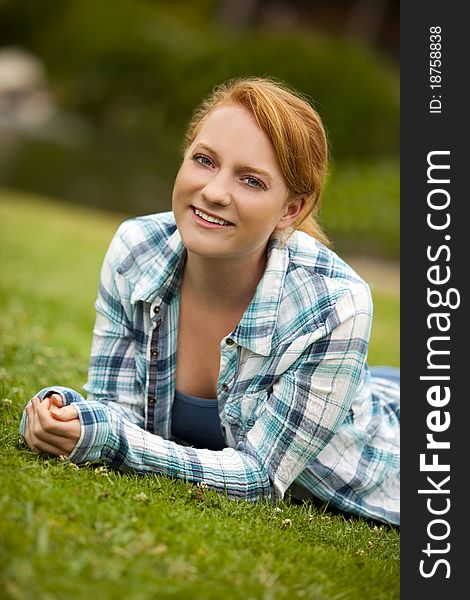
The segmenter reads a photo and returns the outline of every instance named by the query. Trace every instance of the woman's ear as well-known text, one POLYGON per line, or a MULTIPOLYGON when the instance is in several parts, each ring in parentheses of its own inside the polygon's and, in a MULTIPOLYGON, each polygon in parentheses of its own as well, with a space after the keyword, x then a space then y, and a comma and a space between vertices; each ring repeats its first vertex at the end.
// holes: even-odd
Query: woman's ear
POLYGON ((292 198, 288 201, 284 208, 282 216, 277 225, 275 230, 279 231, 284 230, 290 227, 296 220, 302 211, 305 205, 306 201, 306 197, 299 195, 292 198))

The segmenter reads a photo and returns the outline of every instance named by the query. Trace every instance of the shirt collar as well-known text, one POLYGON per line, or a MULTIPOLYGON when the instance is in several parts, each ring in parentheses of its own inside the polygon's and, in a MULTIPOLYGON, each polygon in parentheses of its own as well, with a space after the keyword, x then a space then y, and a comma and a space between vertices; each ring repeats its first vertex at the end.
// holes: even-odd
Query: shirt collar
POLYGON ((131 297, 131 303, 135 303, 139 301, 152 302, 158 297, 162 298, 166 297, 171 288, 179 285, 179 281, 186 256, 186 251, 182 241, 178 230, 176 229, 167 240, 165 244, 158 248, 158 255, 156 258, 153 252, 148 265, 143 271, 136 285, 131 297))
POLYGON ((287 246, 281 247, 278 239, 273 238, 269 241, 267 252, 268 254, 266 268, 263 276, 258 284, 254 297, 245 312, 240 322, 230 336, 235 342, 257 354, 267 356, 272 353, 273 338, 278 318, 279 309, 282 297, 282 292, 289 262, 289 250, 287 246))

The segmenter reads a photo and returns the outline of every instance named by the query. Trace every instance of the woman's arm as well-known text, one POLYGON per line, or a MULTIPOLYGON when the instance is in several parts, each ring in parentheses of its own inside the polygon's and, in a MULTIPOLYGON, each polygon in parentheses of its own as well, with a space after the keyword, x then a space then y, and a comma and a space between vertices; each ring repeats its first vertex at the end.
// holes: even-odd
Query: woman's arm
POLYGON ((346 416, 361 378, 366 356, 370 315, 368 307, 347 312, 345 304, 352 301, 346 297, 335 312, 334 324, 325 324, 326 333, 310 344, 288 370, 280 376, 248 434, 244 443, 239 443, 237 447, 216 451, 185 447, 150 433, 124 419, 107 405, 96 401, 79 401, 76 405, 82 427, 81 437, 69 459, 79 464, 96 461, 103 461, 118 469, 144 474, 153 473, 172 476, 196 483, 201 482, 231 497, 255 500, 265 496, 282 498, 287 488, 330 442, 346 416), (336 322, 338 313, 349 314, 341 323, 336 322))
POLYGON ((145 431, 121 416, 108 405, 95 401, 84 400, 82 396, 72 389, 56 386, 53 388, 46 388, 30 401, 23 417, 20 430, 24 439, 33 450, 55 456, 65 455, 76 464, 103 462, 121 470, 144 474, 162 474, 179 478, 193 483, 204 482, 210 487, 231 497, 253 500, 270 495, 270 485, 268 477, 256 460, 245 454, 229 448, 219 452, 182 446, 145 431), (50 394, 61 397, 64 406, 61 410, 73 409, 65 417, 65 422, 56 423, 50 412, 50 394), (74 413, 78 416, 73 425, 73 430, 69 427, 74 413))
POLYGON ((220 452, 183 446, 148 432, 122 418, 107 406, 95 401, 84 401, 76 404, 82 426, 82 437, 69 457, 72 462, 79 464, 98 461, 107 463, 117 469, 142 474, 161 474, 182 479, 194 483, 203 482, 210 487, 231 497, 254 500, 271 494, 270 483, 266 473, 257 458, 228 447, 220 452))

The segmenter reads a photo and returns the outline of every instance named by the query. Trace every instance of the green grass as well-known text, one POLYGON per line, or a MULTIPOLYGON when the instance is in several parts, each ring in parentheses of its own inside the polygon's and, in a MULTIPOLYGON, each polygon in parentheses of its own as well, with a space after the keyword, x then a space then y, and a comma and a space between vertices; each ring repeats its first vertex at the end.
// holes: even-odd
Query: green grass
MULTIPOLYGON (((18 442, 18 426, 23 406, 38 388, 58 382, 80 390, 85 379, 94 314, 93 307, 102 257, 120 219, 97 211, 69 207, 49 201, 6 192, 0 193, 1 253, 0 331, 1 380, 0 393, 0 598, 45 600, 90 598, 139 600, 160 598, 229 600, 306 598, 316 600, 399 599, 399 530, 342 515, 312 503, 296 504, 288 498, 276 506, 264 501, 256 504, 229 500, 213 492, 163 477, 141 477, 113 472, 103 467, 77 467, 67 462, 35 456, 18 442)), ((376 339, 376 358, 391 353, 391 362, 397 363, 395 297, 376 295, 377 328, 384 336, 376 339)))
POLYGON ((400 340, 399 307, 400 301, 398 292, 389 292, 385 293, 377 289, 372 289, 372 294, 374 302, 374 314, 368 359, 369 365, 386 365, 400 367, 400 362, 399 352, 400 340))

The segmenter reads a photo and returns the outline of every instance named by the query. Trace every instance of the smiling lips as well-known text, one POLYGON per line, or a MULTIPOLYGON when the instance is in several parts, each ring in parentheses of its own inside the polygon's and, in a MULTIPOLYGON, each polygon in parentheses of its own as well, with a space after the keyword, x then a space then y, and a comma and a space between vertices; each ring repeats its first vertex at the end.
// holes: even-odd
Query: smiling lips
POLYGON ((199 209, 192 207, 194 214, 200 219, 206 222, 214 225, 225 226, 232 226, 234 224, 221 218, 204 212, 199 209))

